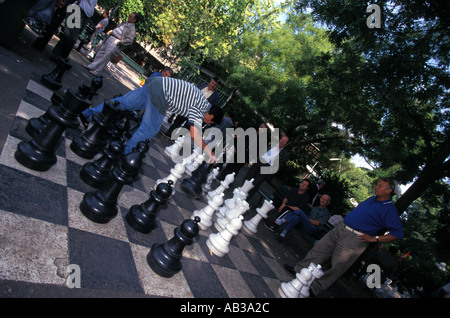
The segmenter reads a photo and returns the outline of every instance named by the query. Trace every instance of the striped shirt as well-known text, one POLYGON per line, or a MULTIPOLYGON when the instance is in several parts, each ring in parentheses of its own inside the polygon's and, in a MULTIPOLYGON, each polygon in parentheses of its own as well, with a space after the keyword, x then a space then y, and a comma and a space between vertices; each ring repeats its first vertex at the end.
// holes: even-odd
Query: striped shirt
POLYGON ((148 90, 151 102, 158 111, 163 114, 167 111, 169 111, 182 116, 187 117, 190 124, 201 126, 202 124, 205 113, 209 110, 210 106, 208 101, 197 87, 190 83, 179 79, 168 77, 152 77, 148 79, 148 85, 145 86, 148 90))

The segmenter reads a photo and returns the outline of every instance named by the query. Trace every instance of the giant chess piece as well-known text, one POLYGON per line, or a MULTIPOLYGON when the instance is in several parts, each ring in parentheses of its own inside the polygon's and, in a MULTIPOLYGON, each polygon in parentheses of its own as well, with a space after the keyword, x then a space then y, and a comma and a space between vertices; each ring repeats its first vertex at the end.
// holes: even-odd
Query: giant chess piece
POLYGON ((58 146, 59 146, 62 135, 66 128, 74 128, 78 127, 78 122, 77 118, 82 111, 87 108, 90 104, 86 97, 89 89, 86 85, 81 85, 77 92, 73 93, 69 88, 66 92, 62 104, 58 106, 51 106, 48 111, 48 116, 49 122, 43 130, 29 141, 22 141, 18 146, 14 155, 17 161, 26 167, 38 171, 46 171, 52 167, 57 161, 56 152, 58 146))
POLYGON ((245 213, 250 207, 249 206, 248 202, 244 200, 242 200, 238 198, 236 202, 236 203, 235 207, 225 212, 224 216, 222 217, 218 217, 215 223, 214 222, 214 227, 219 231, 221 231, 225 229, 227 224, 233 219, 238 217, 245 213))
POLYGON ((103 151, 103 155, 98 159, 92 162, 86 162, 80 172, 80 176, 83 181, 87 184, 95 188, 99 188, 105 183, 111 179, 111 171, 114 163, 118 161, 123 152, 124 147, 122 143, 118 141, 113 141, 108 144, 103 151))
POLYGON ((184 159, 181 163, 177 163, 170 171, 170 173, 167 177, 160 179, 157 180, 155 186, 156 187, 161 183, 166 183, 170 180, 173 184, 173 190, 172 195, 174 195, 175 191, 175 187, 177 182, 183 175, 185 171, 185 165, 186 163, 184 159))
POLYGON ((92 101, 93 97, 97 95, 97 91, 101 88, 103 87, 103 77, 104 76, 100 75, 91 80, 90 87, 91 91, 88 97, 89 100, 92 101))
POLYGON ((167 183, 160 183, 156 188, 156 190, 151 190, 149 199, 143 203, 139 205, 133 205, 130 209, 126 216, 126 220, 129 225, 138 232, 146 234, 149 233, 157 227, 157 216, 159 212, 160 207, 171 197, 172 193, 172 187, 173 183, 170 179, 167 183))
POLYGON ((279 294, 283 298, 306 298, 310 296, 309 289, 314 280, 322 277, 324 273, 321 268, 321 265, 317 265, 312 262, 307 268, 303 268, 300 273, 296 273, 296 277, 291 281, 287 282, 283 282, 278 289, 279 294))
POLYGON ((217 233, 210 234, 206 242, 207 245, 211 252, 217 256, 222 257, 229 253, 229 247, 232 237, 238 235, 240 230, 242 226, 242 222, 243 216, 241 215, 235 218, 234 218, 228 223, 224 229, 217 233))
POLYGON ((207 206, 199 210, 195 210, 191 218, 194 219, 197 215, 201 220, 200 224, 199 222, 198 224, 201 230, 207 230, 213 224, 212 221, 214 214, 219 208, 223 203, 223 198, 224 194, 223 193, 219 195, 217 195, 210 200, 208 202, 207 206))
MULTIPOLYGON (((25 126, 25 131, 27 132, 30 137, 34 137, 42 131, 50 122, 50 116, 48 113, 48 109, 44 114, 39 117, 33 118, 31 118, 28 122, 26 128, 25 126)), ((51 100, 52 104, 51 106, 59 106, 62 104, 63 98, 60 94, 61 91, 57 91, 52 94, 51 100)))
POLYGON ((229 188, 230 184, 231 184, 234 182, 235 178, 235 172, 228 174, 223 181, 221 181, 219 186, 215 189, 207 193, 206 198, 209 200, 213 198, 214 196, 222 193, 229 188))
POLYGON ((257 214, 252 218, 251 219, 244 222, 243 227, 244 231, 248 234, 252 235, 257 233, 257 229, 258 225, 263 218, 266 219, 268 216, 268 212, 274 209, 274 204, 273 206, 272 201, 265 200, 263 204, 260 208, 256 209, 257 214))
POLYGON ((56 61, 56 67, 48 74, 42 76, 41 79, 41 83, 47 87, 52 90, 58 90, 62 88, 61 80, 65 72, 73 67, 69 64, 69 59, 65 59, 61 57, 58 57, 56 61))
POLYGON ((79 137, 74 139, 70 145, 70 147, 74 153, 83 158, 87 159, 91 159, 106 146, 108 131, 113 124, 114 120, 118 115, 120 111, 118 106, 118 102, 113 103, 109 101, 105 101, 102 111, 99 115, 93 117, 94 125, 79 137))
POLYGON ((200 222, 200 218, 197 217, 193 220, 189 219, 184 221, 180 226, 174 230, 174 237, 165 243, 154 243, 147 257, 147 261, 149 265, 155 273, 163 277, 169 278, 181 271, 182 267, 182 261, 181 263, 182 253, 185 247, 185 246, 193 244, 193 239, 198 235, 199 231, 198 223, 200 222))
POLYGON ((118 213, 117 203, 118 197, 124 185, 132 183, 136 174, 140 169, 142 162, 142 155, 135 149, 122 159, 117 167, 112 170, 110 182, 106 183, 99 189, 94 192, 89 192, 85 194, 81 203, 80 204, 80 211, 90 220, 97 223, 106 223, 113 219, 118 213))
POLYGON ((206 182, 210 165, 210 164, 204 162, 192 173, 192 177, 183 180, 180 186, 183 191, 190 197, 198 200, 202 197, 203 193, 203 184, 206 182))

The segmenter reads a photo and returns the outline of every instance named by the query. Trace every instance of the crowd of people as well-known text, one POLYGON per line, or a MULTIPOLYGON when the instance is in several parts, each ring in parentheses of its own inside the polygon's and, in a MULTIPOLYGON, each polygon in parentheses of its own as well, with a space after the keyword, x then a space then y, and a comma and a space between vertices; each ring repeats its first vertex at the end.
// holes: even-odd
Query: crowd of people
MULTIPOLYGON (((222 83, 218 77, 212 78, 208 84, 195 85, 173 77, 173 69, 166 68, 147 77, 144 85, 114 99, 122 110, 143 112, 139 126, 125 145, 124 154, 130 152, 139 141, 153 138, 159 131, 168 138, 173 139, 173 132, 180 127, 186 127, 194 143, 204 151, 207 156, 207 162, 221 166, 220 181, 233 172, 237 173, 247 164, 248 169, 242 182, 253 180, 253 187, 249 193, 249 201, 255 194, 261 185, 272 174, 263 172, 265 168, 275 167, 274 173, 284 166, 289 159, 289 135, 283 132, 275 143, 267 144, 266 149, 251 150, 250 144, 262 145, 259 138, 267 135, 268 127, 264 122, 257 128, 256 141, 248 142, 248 136, 233 135, 233 144, 235 151, 233 161, 217 163, 218 159, 210 144, 214 138, 203 135, 205 125, 212 125, 220 130, 225 137, 227 129, 236 129, 239 124, 234 120, 231 111, 222 109, 217 89, 222 83), (243 156, 236 151, 240 138, 247 138, 243 156), (167 113, 172 124, 167 131, 161 131, 162 123, 167 113)), ((331 266, 320 279, 316 279, 311 287, 311 294, 320 295, 333 285, 366 249, 370 243, 387 243, 403 238, 403 231, 398 212, 392 200, 397 191, 396 183, 388 177, 379 180, 374 189, 375 195, 360 203, 344 216, 337 212, 333 213, 331 195, 323 191, 326 181, 318 179, 314 184, 308 179, 301 180, 298 187, 290 190, 276 210, 277 216, 273 219, 265 220, 264 224, 266 228, 275 233, 279 241, 283 241, 294 227, 318 239, 307 255, 294 266, 284 265, 292 274, 313 263, 320 264, 331 258, 331 266), (322 237, 318 237, 327 222, 333 228, 322 237)), ((74 1, 52 0, 37 0, 24 22, 40 37, 45 30, 46 26, 51 24, 54 8, 74 3, 81 9, 81 25, 77 27, 70 27, 66 24, 63 35, 54 49, 50 58, 68 57, 86 21, 93 16, 97 0, 80 0, 74 1)), ((142 19, 138 13, 131 13, 126 21, 107 33, 99 46, 94 49, 96 53, 92 63, 83 66, 93 75, 99 75, 113 58, 121 53, 123 49, 133 43, 136 32, 135 25, 142 19)), ((98 37, 103 33, 109 22, 108 12, 104 11, 102 20, 96 25, 95 31, 87 45, 88 49, 92 48, 98 37)), ((87 109, 79 116, 82 123, 86 129, 94 116, 102 111, 103 103, 87 109)))

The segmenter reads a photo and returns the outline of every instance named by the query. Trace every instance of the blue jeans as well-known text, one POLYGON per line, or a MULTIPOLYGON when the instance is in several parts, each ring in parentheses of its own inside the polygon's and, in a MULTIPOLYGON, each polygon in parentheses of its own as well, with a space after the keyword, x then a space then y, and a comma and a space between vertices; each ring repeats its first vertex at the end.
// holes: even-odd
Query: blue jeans
MULTIPOLYGON (((119 101, 119 109, 124 110, 133 111, 145 109, 140 126, 126 144, 124 150, 124 154, 130 153, 139 141, 143 141, 147 139, 151 140, 159 131, 161 127, 164 118, 164 114, 159 113, 155 107, 152 104, 149 97, 148 89, 144 87, 140 87, 140 88, 133 90, 122 96, 116 98, 111 101, 119 101)), ((83 113, 84 117, 89 121, 92 121, 93 116, 101 113, 103 107, 103 103, 95 107, 86 109, 83 113)))
POLYGON ((285 234, 291 230, 291 229, 299 224, 300 224, 301 229, 310 235, 313 235, 317 233, 318 229, 309 219, 302 210, 298 209, 284 217, 284 219, 287 223, 287 224, 283 230, 284 235, 285 234))

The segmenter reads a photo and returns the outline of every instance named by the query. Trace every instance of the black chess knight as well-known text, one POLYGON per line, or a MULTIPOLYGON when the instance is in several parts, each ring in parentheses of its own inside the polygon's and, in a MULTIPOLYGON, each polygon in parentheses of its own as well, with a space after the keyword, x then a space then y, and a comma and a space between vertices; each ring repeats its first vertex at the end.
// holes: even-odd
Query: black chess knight
POLYGON ((121 112, 117 104, 109 101, 105 101, 104 106, 101 113, 93 118, 94 124, 90 129, 77 138, 74 139, 70 145, 70 147, 74 153, 83 158, 87 159, 91 159, 105 147, 108 139, 108 131, 112 126, 115 119, 119 114, 121 112))

